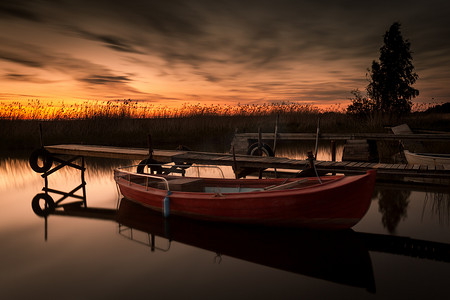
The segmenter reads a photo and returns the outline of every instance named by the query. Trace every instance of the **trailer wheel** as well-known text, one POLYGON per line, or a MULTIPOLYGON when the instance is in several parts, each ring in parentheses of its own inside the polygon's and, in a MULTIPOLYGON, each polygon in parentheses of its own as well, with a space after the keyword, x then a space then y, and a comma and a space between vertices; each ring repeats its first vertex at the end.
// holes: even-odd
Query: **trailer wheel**
POLYGON ((53 163, 53 158, 51 154, 46 150, 42 148, 41 148, 32 152, 29 159, 29 164, 32 169, 36 172, 39 173, 43 173, 47 171, 52 167, 53 163))
POLYGON ((53 199, 47 194, 43 193, 38 193, 32 200, 32 206, 33 212, 37 215, 41 217, 45 217, 49 215, 50 213, 54 211, 55 207, 55 204, 53 199), (41 203, 41 200, 43 200, 43 203, 41 203))
POLYGON ((264 143, 262 143, 261 148, 261 153, 259 152, 258 147, 258 143, 254 143, 248 148, 247 155, 260 156, 275 156, 275 153, 274 155, 273 151, 270 146, 264 143))

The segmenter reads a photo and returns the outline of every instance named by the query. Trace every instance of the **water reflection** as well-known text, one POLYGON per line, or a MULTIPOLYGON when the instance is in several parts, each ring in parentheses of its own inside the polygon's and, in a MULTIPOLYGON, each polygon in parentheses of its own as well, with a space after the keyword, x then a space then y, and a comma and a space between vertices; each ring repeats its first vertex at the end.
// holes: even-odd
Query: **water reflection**
POLYGON ((375 189, 373 197, 378 203, 378 211, 381 215, 381 222, 384 228, 391 234, 396 234, 398 228, 401 223, 406 221, 409 217, 408 212, 415 212, 417 208, 410 208, 411 202, 417 206, 417 200, 422 200, 422 204, 420 208, 420 219, 414 219, 415 222, 427 223, 431 220, 437 220, 439 225, 443 228, 450 226, 450 190, 449 186, 442 182, 432 184, 428 183, 414 182, 414 184, 398 184, 383 182, 378 182, 375 189))
POLYGON ((441 225, 446 225, 446 226, 450 225, 450 191, 447 193, 437 192, 433 193, 428 191, 425 196, 424 207, 422 213, 422 219, 423 219, 427 209, 432 216, 437 216, 438 220, 441 225))
MULTIPOLYGON (((315 148, 315 141, 310 141, 294 142, 284 142, 277 145, 276 154, 277 157, 287 157, 287 158, 303 160, 308 157, 308 151, 313 151, 315 148)), ((330 142, 320 142, 318 147, 317 156, 317 160, 322 161, 332 161, 332 153, 331 146, 330 142)), ((340 143, 336 145, 336 161, 342 161, 343 149, 344 145, 340 143)))
MULTIPOLYGON (((217 263, 225 256, 236 258, 268 267, 355 287, 364 288, 370 292, 375 292, 375 284, 370 256, 368 250, 352 230, 338 231, 319 231, 282 229, 248 226, 244 226, 196 221, 180 217, 172 216, 165 219, 162 215, 124 198, 120 203, 118 210, 107 209, 87 208, 81 206, 69 205, 64 206, 62 210, 54 210, 51 215, 92 218, 115 220, 119 225, 119 233, 136 242, 146 244, 154 251, 155 249, 165 251, 170 250, 170 243, 174 241, 212 252, 217 263), (140 238, 136 231, 147 234, 147 239, 140 238), (160 241, 155 242, 155 237, 164 238, 165 242, 160 241)), ((45 226, 49 225, 46 217, 45 226)))
POLYGON ((154 251, 170 252, 172 241, 209 251, 215 262, 220 263, 221 259, 231 257, 269 267, 353 287, 363 288, 375 294, 375 282, 371 258, 369 252, 382 252, 450 263, 450 244, 390 235, 356 232, 352 230, 338 231, 322 231, 245 226, 197 221, 174 216, 165 219, 162 215, 124 198, 121 201, 118 209, 90 208, 79 205, 65 205, 54 211, 45 220, 45 227, 49 226, 47 219, 53 215, 108 220, 118 222, 118 233, 137 243, 144 244, 154 251))
MULTIPOLYGON (((294 257, 305 247, 312 250, 314 242, 325 248, 338 244, 339 235, 329 241, 317 241, 318 237, 296 234, 279 238, 271 234, 257 233, 246 236, 238 228, 236 237, 228 236, 203 235, 202 243, 209 251, 184 245, 196 232, 188 232, 187 237, 180 236, 172 222, 166 227, 157 224, 161 237, 156 237, 157 231, 144 232, 143 237, 155 236, 155 246, 165 250, 172 240, 169 252, 152 252, 119 234, 116 205, 117 195, 112 173, 114 167, 139 163, 126 161, 86 159, 86 172, 88 207, 59 207, 48 217, 49 239, 46 243, 42 235, 45 219, 34 215, 29 203, 35 194, 39 193, 44 184, 43 179, 28 167, 27 156, 19 157, 0 159, 0 189, 5 209, 1 212, 0 225, 2 268, 2 296, 6 299, 27 299, 48 293, 48 278, 52 279, 52 293, 80 299, 121 298, 142 298, 146 295, 169 298, 223 299, 238 298, 308 298, 372 299, 401 298, 444 298, 449 294, 448 275, 450 258, 449 211, 449 193, 430 187, 417 191, 408 187, 399 190, 410 190, 404 217, 394 217, 398 222, 395 228, 396 236, 388 233, 377 205, 381 193, 377 194, 368 213, 350 235, 341 235, 343 242, 342 251, 355 242, 361 252, 368 251, 374 268, 348 268, 363 274, 359 285, 350 280, 354 275, 344 275, 348 283, 335 285, 332 274, 324 277, 328 266, 322 267, 326 261, 338 257, 322 249, 317 250, 324 262, 318 261, 317 269, 293 267, 300 260, 308 267, 308 254, 300 258, 294 257), (366 292, 370 281, 371 271, 375 276, 377 295, 366 292), (238 245, 241 240, 259 245, 256 251, 238 245), (220 265, 212 263, 218 252, 223 261, 220 265), (330 278, 325 280, 316 280, 315 278, 330 278), (275 258, 271 257, 272 252, 277 254, 275 258), (172 288, 175 281, 178 289, 172 288), (120 284, 112 284, 119 279, 120 284)), ((70 191, 80 180, 78 170, 60 169, 50 183, 52 188, 70 191)), ((378 184, 378 191, 385 189, 396 191, 400 189, 378 184)), ((387 196, 383 212, 394 211, 389 205, 387 196)), ((120 233, 130 233, 125 228, 133 224, 120 225, 120 233)), ((347 273, 341 269, 330 274, 347 273)), ((133 229, 134 237, 139 230, 133 229)))
POLYGON ((396 229, 401 220, 405 219, 407 216, 407 210, 409 202, 410 190, 404 190, 385 189, 377 191, 378 195, 379 211, 382 215, 382 223, 385 228, 392 234, 396 232, 396 229))

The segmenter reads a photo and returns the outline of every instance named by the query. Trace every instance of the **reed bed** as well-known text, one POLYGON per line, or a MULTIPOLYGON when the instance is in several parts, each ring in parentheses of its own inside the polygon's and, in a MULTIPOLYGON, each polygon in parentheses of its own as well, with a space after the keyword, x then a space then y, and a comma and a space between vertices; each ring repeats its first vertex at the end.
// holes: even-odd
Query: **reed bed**
POLYGON ((115 118, 129 118, 138 119, 161 118, 182 118, 196 116, 226 116, 243 115, 247 116, 258 115, 267 115, 283 113, 319 113, 324 111, 313 106, 287 102, 273 103, 269 104, 219 105, 190 104, 186 103, 178 107, 171 107, 163 105, 156 105, 143 102, 144 103, 129 100, 101 102, 101 101, 65 105, 64 102, 58 103, 47 102, 43 103, 38 100, 31 100, 25 105, 20 102, 0 102, 0 119, 15 120, 72 120, 106 118, 108 119, 115 118))
POLYGON ((170 108, 162 106, 146 105, 128 100, 117 102, 103 102, 56 106, 35 101, 30 101, 29 105, 22 105, 18 102, 0 103, 0 150, 23 149, 28 150, 39 147, 39 124, 42 124, 44 144, 74 143, 139 147, 147 147, 147 135, 151 134, 155 148, 170 149, 183 145, 195 150, 224 152, 229 150, 231 141, 235 132, 257 132, 259 127, 264 132, 273 132, 277 115, 279 132, 315 132, 320 118, 320 132, 387 132, 387 127, 407 123, 413 128, 450 131, 450 118, 448 114, 429 114, 422 112, 416 112, 404 117, 374 114, 366 119, 346 114, 342 111, 326 111, 307 105, 286 102, 282 103, 255 105, 186 105, 176 108, 170 108))

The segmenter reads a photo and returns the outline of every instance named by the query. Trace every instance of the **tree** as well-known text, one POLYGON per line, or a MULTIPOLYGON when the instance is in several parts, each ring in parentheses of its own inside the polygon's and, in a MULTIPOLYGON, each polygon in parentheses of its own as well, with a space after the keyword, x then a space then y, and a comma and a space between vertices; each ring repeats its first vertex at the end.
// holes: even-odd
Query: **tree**
POLYGON ((366 97, 364 97, 359 89, 351 90, 351 94, 355 97, 351 98, 352 102, 352 104, 347 107, 347 112, 354 114, 363 115, 369 115, 374 109, 374 105, 373 101, 372 101, 366 97))
POLYGON ((419 91, 411 86, 418 80, 418 76, 414 71, 414 67, 412 63, 412 57, 410 49, 410 44, 408 40, 404 40, 400 31, 400 23, 394 22, 384 36, 384 44, 380 49, 380 53, 379 62, 373 60, 368 76, 369 83, 366 89, 368 99, 364 98, 360 95, 352 99, 352 104, 346 110, 351 113, 364 113, 364 111, 355 111, 355 109, 363 99, 369 103, 365 108, 369 107, 374 111, 378 111, 384 113, 398 113, 402 114, 411 112, 411 99, 419 95, 419 91))

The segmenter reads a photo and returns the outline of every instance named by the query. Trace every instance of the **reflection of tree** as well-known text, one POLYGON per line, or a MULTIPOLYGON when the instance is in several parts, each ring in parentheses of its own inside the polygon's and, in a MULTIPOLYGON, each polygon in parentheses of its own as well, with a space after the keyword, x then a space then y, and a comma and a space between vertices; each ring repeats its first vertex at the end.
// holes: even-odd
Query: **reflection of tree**
MULTIPOLYGON (((424 214, 426 206, 428 206, 428 201, 431 200, 430 210, 432 215, 437 215, 438 217, 439 223, 444 225, 448 225, 450 221, 450 193, 439 193, 436 192, 432 193, 426 193, 425 197, 424 210, 423 212, 424 214)), ((422 213, 422 219, 423 215, 422 213)))
POLYGON ((379 210, 382 214, 382 222, 384 227, 391 233, 395 233, 396 229, 398 225, 401 220, 407 218, 407 208, 409 203, 408 199, 410 195, 411 191, 405 190, 399 190, 385 189, 380 191, 379 192, 379 210))

